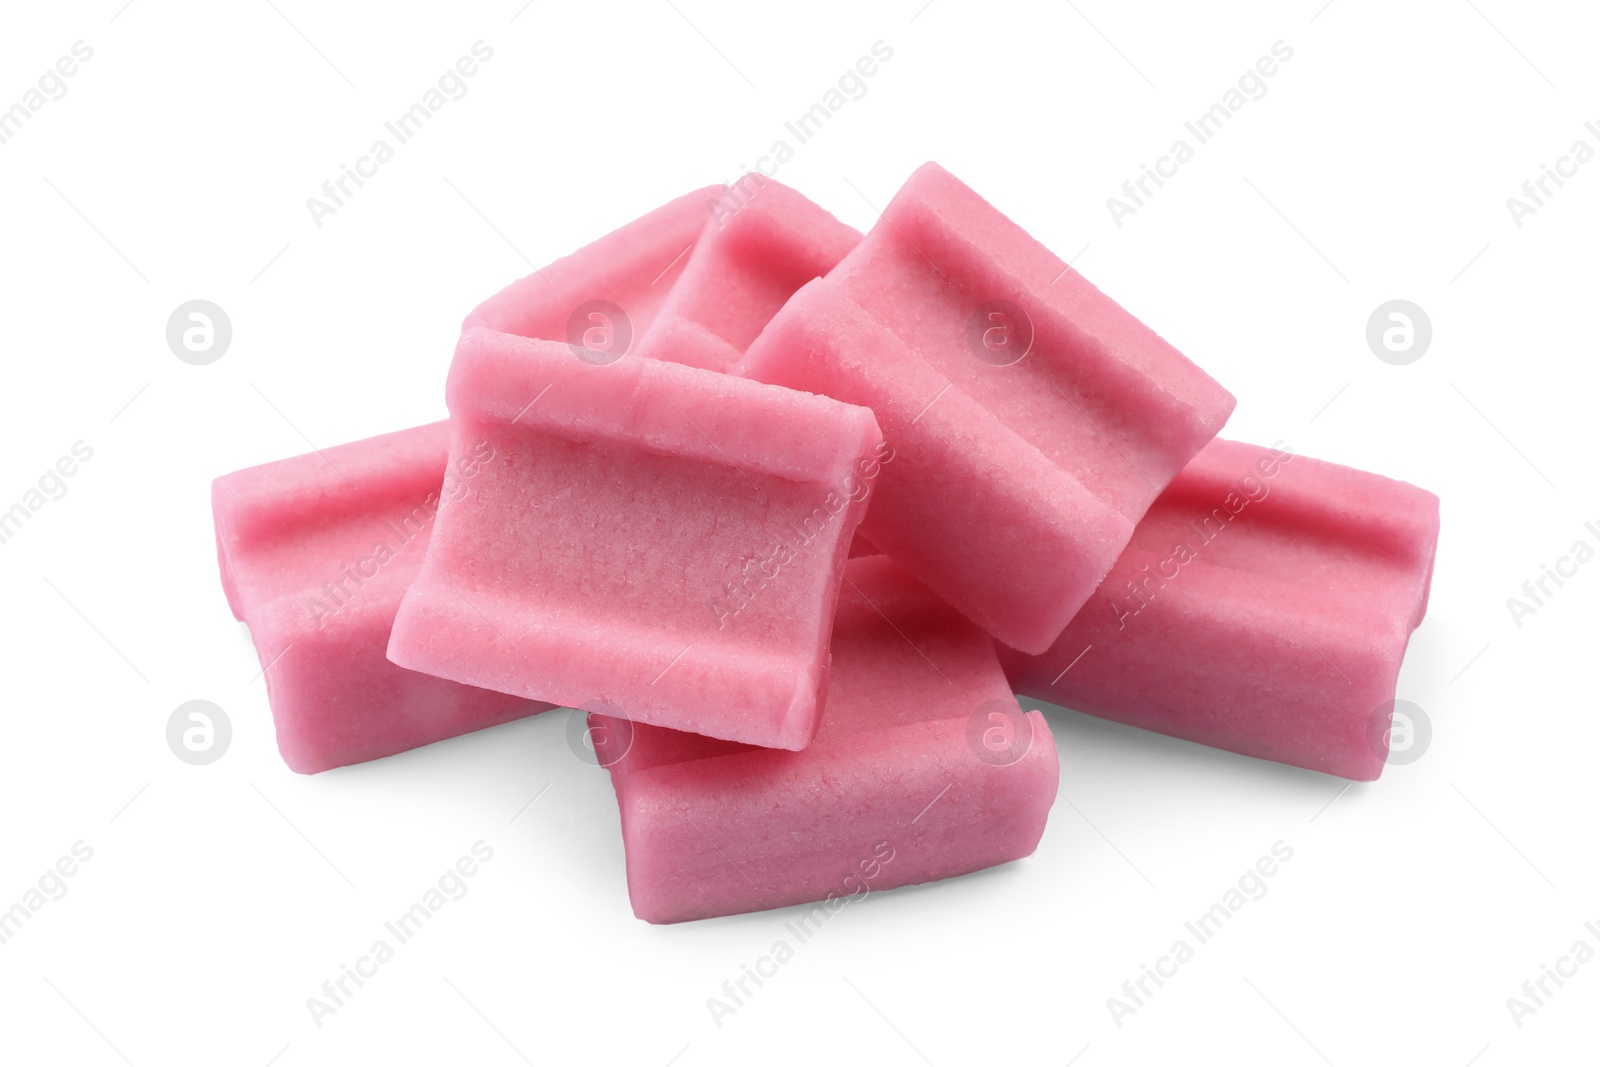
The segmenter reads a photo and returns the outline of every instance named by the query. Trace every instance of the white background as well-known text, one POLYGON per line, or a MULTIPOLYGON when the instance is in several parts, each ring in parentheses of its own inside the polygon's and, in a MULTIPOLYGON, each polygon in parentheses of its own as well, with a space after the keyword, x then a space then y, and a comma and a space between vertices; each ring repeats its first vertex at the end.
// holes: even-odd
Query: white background
POLYGON ((16 101, 78 39, 95 55, 0 153, 4 373, 0 509, 81 439, 95 455, 0 553, 6 735, 0 756, 0 907, 10 906, 79 839, 95 854, 0 953, 0 1060, 84 1064, 576 1063, 1021 1063, 1507 1064, 1593 1062, 1600 960, 1587 965, 1518 1029, 1505 1002, 1600 920, 1600 868, 1594 856, 1596 562, 1517 628, 1505 602, 1600 519, 1594 472, 1596 161, 1517 229, 1504 202, 1600 118, 1594 12, 1583 5, 1353 0, 1211 4, 809 3, 785 11, 741 2, 342 4, 101 0, 72 5, 9 5, 0 39, 0 107, 16 101), (442 382, 460 317, 482 296, 683 191, 736 176, 880 39, 894 58, 777 176, 862 229, 918 163, 938 159, 1163 334, 1239 396, 1229 435, 1372 469, 1438 492, 1444 519, 1431 612, 1413 640, 1398 694, 1426 708, 1435 736, 1423 758, 1361 786, 1053 711, 1063 790, 1036 855, 1007 868, 852 904, 719 1029, 705 1002, 783 934, 784 911, 655 929, 631 917, 610 785, 567 750, 564 711, 310 779, 281 765, 249 637, 226 610, 214 566, 208 482, 239 467, 442 417, 442 382), (1120 230, 1104 203, 1280 39, 1295 49, 1268 87, 1120 230), (495 854, 455 901, 319 1029, 305 1003, 480 838, 495 854), (495 58, 320 231, 304 204, 480 38, 495 58), (1119 1029, 1106 1005, 1280 839, 1295 855, 1225 930, 1119 1029), (215 300, 232 316, 233 347, 213 366, 181 364, 164 343, 167 315, 192 298, 215 300), (1432 317, 1433 346, 1409 367, 1380 363, 1363 339, 1371 310, 1392 297, 1414 300, 1432 317), (233 719, 232 749, 206 768, 179 763, 163 738, 169 714, 195 697, 216 701, 233 719))

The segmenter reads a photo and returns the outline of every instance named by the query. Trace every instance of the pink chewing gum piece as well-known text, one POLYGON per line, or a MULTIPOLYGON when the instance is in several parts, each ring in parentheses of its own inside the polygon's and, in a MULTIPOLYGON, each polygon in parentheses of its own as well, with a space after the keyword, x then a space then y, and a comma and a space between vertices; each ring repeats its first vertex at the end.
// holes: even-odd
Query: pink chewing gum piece
POLYGON ((1046 654, 1032 658, 1002 648, 1001 659, 1018 692, 1095 715, 1240 753, 1364 781, 1379 778, 1388 754, 1388 732, 1399 670, 1409 637, 1425 613, 1439 528, 1439 498, 1407 483, 1270 448, 1220 440, 1208 445, 1155 502, 1099 591, 1046 654))
POLYGON ((650 325, 684 268, 689 254, 710 216, 708 204, 725 193, 722 186, 711 186, 680 196, 572 254, 514 282, 478 306, 464 319, 463 330, 481 327, 527 337, 575 342, 575 334, 601 322, 620 337, 622 352, 650 325), (615 315, 605 305, 623 310, 627 324, 592 317, 615 315))
POLYGON ((612 773, 623 829, 630 900, 639 919, 667 923, 821 901, 797 920, 802 939, 850 900, 880 890, 967 873, 1028 856, 1040 840, 1058 782, 1058 755, 1042 715, 1020 710, 998 665, 992 641, 887 557, 851 560, 832 636, 833 671, 823 720, 814 742, 801 753, 759 749, 591 713, 590 726, 598 758, 612 773))
POLYGON ((637 350, 637 354, 726 372, 794 292, 809 281, 830 271, 859 242, 861 235, 794 190, 756 174, 748 174, 709 203, 711 217, 665 301, 637 350))
POLYGON ((467 496, 444 503, 425 563, 399 611, 388 654, 398 664, 466 683, 575 707, 603 699, 638 720, 771 747, 801 749, 815 732, 827 667, 828 639, 846 553, 863 511, 881 437, 871 411, 829 399, 668 362, 625 355, 601 365, 584 349, 473 329, 462 335, 448 383, 455 458, 485 443, 500 459, 484 467, 467 496))
POLYGON ((824 279, 801 290, 751 346, 733 372, 873 407, 894 451, 862 533, 1008 646, 1035 653, 1046 650, 1105 575, 1158 492, 1223 425, 1234 399, 1193 364, 956 179, 928 163, 901 188, 873 230, 824 279))
MULTIPOLYGON (((393 520, 400 531, 429 493, 438 495, 444 475, 450 430, 441 422, 326 451, 347 475, 353 467, 366 473, 354 490, 320 456, 306 456, 229 475, 217 481, 213 493, 223 582, 233 614, 249 624, 263 665, 282 752, 291 769, 304 773, 376 758, 542 710, 549 707, 397 668, 386 659, 389 629, 406 586, 417 571, 432 523, 409 540, 403 554, 329 619, 308 606, 316 596, 337 607, 321 583, 355 585, 357 578, 343 578, 342 567, 370 553, 369 532, 393 520), (392 515, 381 510, 398 499, 405 507, 392 515), (320 621, 314 632, 304 632, 306 620, 320 621)), ((574 311, 593 298, 626 302, 633 310, 635 328, 644 329, 665 298, 709 215, 707 199, 723 192, 719 185, 682 196, 501 291, 469 315, 467 322, 557 340, 566 338, 574 311)))
POLYGON ((382 757, 538 712, 551 707, 405 670, 387 661, 385 649, 402 594, 419 569, 441 495, 464 492, 475 472, 470 465, 446 472, 448 425, 437 423, 246 469, 215 479, 212 491, 220 570, 229 605, 250 630, 261 662, 281 755, 294 772, 311 773, 382 757))

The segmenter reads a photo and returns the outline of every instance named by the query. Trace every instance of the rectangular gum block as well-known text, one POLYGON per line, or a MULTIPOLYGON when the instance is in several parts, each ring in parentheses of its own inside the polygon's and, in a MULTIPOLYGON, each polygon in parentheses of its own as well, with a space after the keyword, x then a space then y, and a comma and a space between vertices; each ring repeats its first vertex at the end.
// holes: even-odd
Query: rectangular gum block
MULTIPOLYGON (((449 426, 441 422, 227 475, 213 485, 219 556, 225 590, 235 616, 249 623, 260 657, 283 756, 292 768, 305 774, 375 758, 540 710, 526 701, 401 669, 386 659, 389 630, 406 586, 417 571, 431 527, 431 511, 417 533, 418 505, 441 490, 449 442, 449 426), (342 568, 367 556, 392 521, 407 538, 405 550, 331 617, 320 616, 308 604, 318 595, 335 605, 344 594, 322 590, 324 582, 355 589, 360 576, 343 577, 342 568), (351 489, 323 454, 345 471, 362 471, 359 491, 351 489)), ((710 215, 708 202, 724 190, 714 185, 678 198, 507 287, 468 314, 467 324, 558 340, 566 337, 575 311, 587 301, 604 298, 630 306, 638 329, 645 329, 665 299, 710 215)))
POLYGON ((612 773, 624 835, 629 893, 636 916, 654 923, 670 923, 813 902, 818 905, 790 920, 802 938, 847 904, 871 892, 963 874, 1028 856, 1040 841, 1059 778, 1056 748, 1041 714, 1019 710, 987 635, 941 602, 898 566, 882 556, 850 560, 832 638, 833 674, 822 724, 814 742, 800 753, 760 749, 629 721, 623 717, 590 714, 590 729, 598 758, 612 773))
POLYGON ((828 641, 844 561, 871 489, 881 437, 870 410, 681 364, 623 355, 602 363, 587 349, 471 329, 461 338, 448 386, 453 458, 483 440, 503 459, 484 467, 468 496, 444 503, 424 565, 399 611, 388 654, 397 664, 473 685, 574 707, 619 706, 636 720, 769 747, 799 749, 812 740, 827 677, 828 641))
POLYGON ((420 567, 441 499, 467 492, 482 457, 473 455, 447 472, 448 427, 441 422, 242 470, 216 479, 212 491, 219 562, 224 590, 235 616, 248 624, 258 653, 281 754, 292 770, 307 774, 374 759, 538 712, 550 706, 405 670, 387 661, 385 650, 401 596, 420 567))
POLYGON ((1046 649, 1102 575, 1100 559, 1113 559, 1134 529, 1131 520, 1059 469, 1030 443, 945 380, 893 333, 823 280, 804 287, 775 319, 739 366, 739 373, 796 389, 806 389, 872 408, 890 446, 873 503, 860 529, 863 538, 913 571, 945 599, 1004 642, 1046 649))
POLYGON ((1004 643, 1032 654, 1046 650, 1105 575, 1160 489, 1216 434, 1233 408, 1233 397, 1168 344, 946 171, 927 163, 900 190, 871 231, 823 280, 801 291, 754 342, 734 373, 815 391, 874 408, 896 455, 862 534, 1004 643))
POLYGON ((1362 781, 1378 778, 1388 757, 1388 732, 1400 667, 1409 638, 1426 611, 1439 527, 1439 498, 1410 484, 1273 448, 1219 440, 1208 446, 1174 479, 1143 520, 1101 588, 1048 652, 1036 657, 1001 648, 1001 659, 1017 692, 1099 716, 1227 750, 1362 781))
POLYGON ((664 359, 726 372, 795 291, 809 281, 830 271, 859 242, 861 235, 794 190, 752 172, 722 190, 708 204, 710 218, 636 353, 644 357, 664 359))

